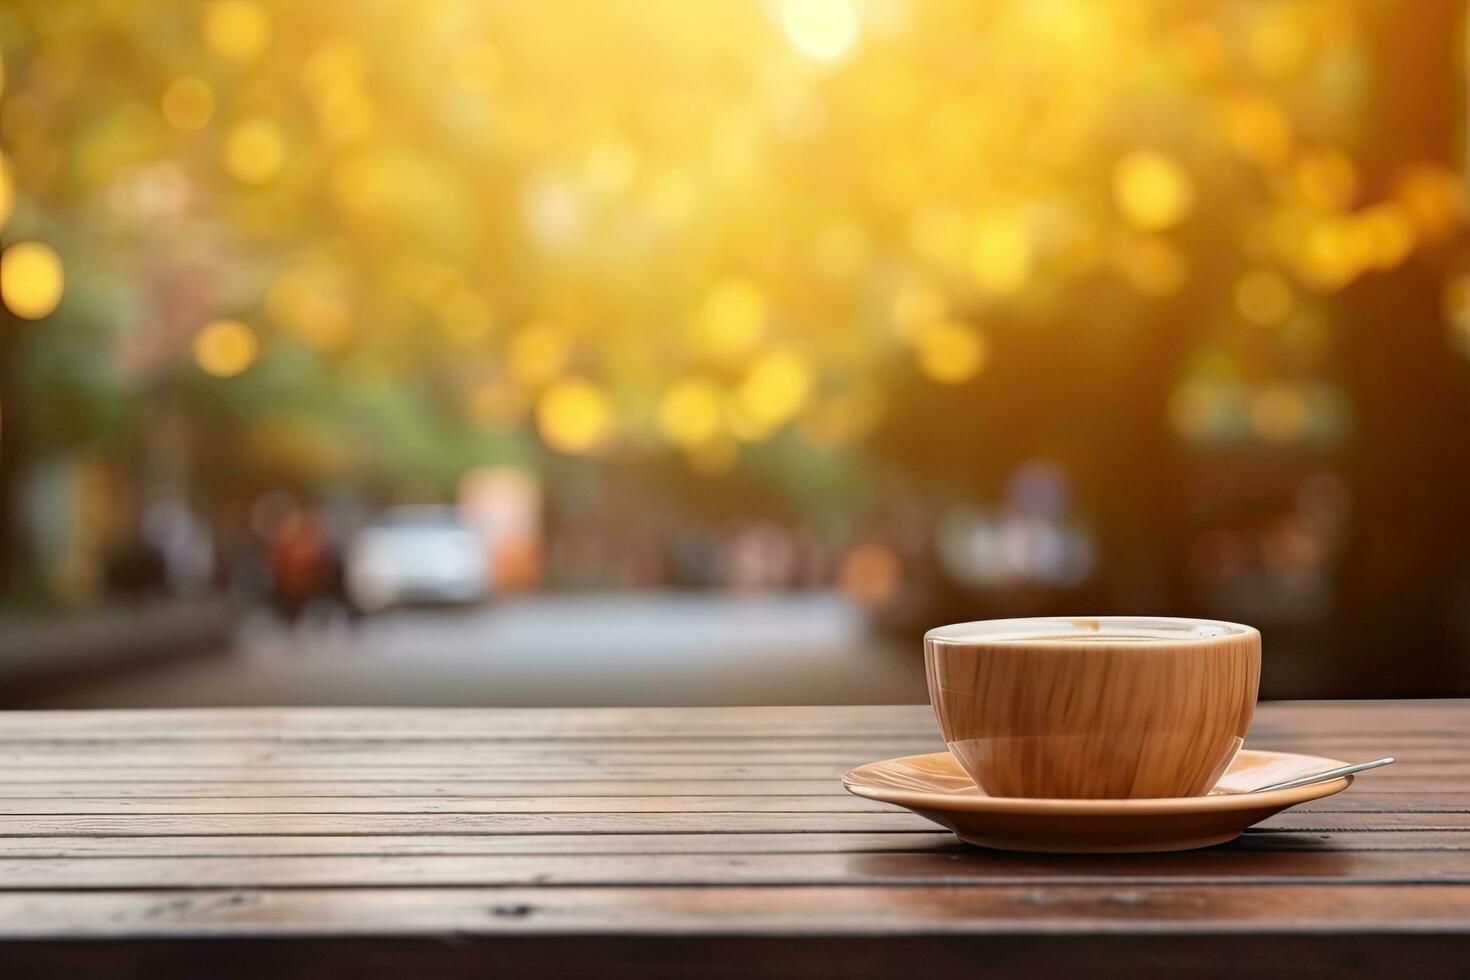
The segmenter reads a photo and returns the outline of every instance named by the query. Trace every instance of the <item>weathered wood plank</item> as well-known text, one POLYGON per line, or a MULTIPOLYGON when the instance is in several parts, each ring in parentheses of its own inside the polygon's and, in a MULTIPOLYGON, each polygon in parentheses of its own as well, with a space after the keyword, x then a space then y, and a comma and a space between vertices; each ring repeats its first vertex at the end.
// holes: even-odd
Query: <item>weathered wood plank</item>
MULTIPOLYGON (((120 739, 158 737, 196 743, 214 738, 285 737, 389 737, 399 741, 462 735, 509 738, 609 738, 663 735, 681 738, 754 736, 930 736, 936 732, 932 712, 927 705, 798 707, 538 709, 263 708, 63 711, 19 711, 0 714, 0 738, 61 738, 71 735, 120 739)), ((1470 702, 1425 700, 1413 702, 1407 710, 1402 702, 1281 702, 1260 704, 1254 721, 1256 736, 1320 734, 1356 738, 1416 734, 1429 737, 1470 731, 1470 702)))
POLYGON ((800 832, 806 830, 835 832, 928 831, 935 825, 908 811, 890 810, 879 812, 809 814, 797 813, 736 813, 452 814, 270 814, 170 816, 134 815, 63 816, 0 816, 0 836, 137 836, 277 834, 300 835, 345 834, 482 834, 599 833, 603 834, 800 832))
MULTIPOLYGON (((317 798, 323 796, 350 798, 391 799, 408 796, 490 798, 535 798, 542 795, 592 798, 633 795, 668 799, 686 796, 814 796, 842 798, 848 796, 837 779, 803 780, 541 780, 531 778, 490 781, 337 781, 333 782, 248 780, 220 783, 185 779, 132 785, 80 782, 0 785, 0 799, 37 798, 58 801, 79 798, 106 800, 152 797, 171 799, 203 799, 217 797, 317 798)), ((1416 813, 1470 813, 1470 792, 1433 793, 1429 792, 1359 788, 1356 784, 1350 792, 1297 805, 1295 812, 1396 812, 1411 808, 1416 813)))
MULTIPOLYGON (((109 741, 104 739, 11 740, 0 742, 0 757, 18 763, 29 757, 66 764, 87 765, 87 759, 164 760, 169 764, 180 757, 201 763, 264 759, 321 759, 323 764, 351 763, 360 757, 413 761, 471 757, 544 760, 557 758, 684 761, 738 758, 763 759, 777 756, 800 759, 874 759, 945 751, 938 738, 889 736, 833 740, 805 738, 777 739, 713 739, 684 742, 657 739, 536 741, 456 739, 397 742, 382 740, 287 740, 253 739, 211 740, 195 744, 149 739, 109 741)), ((1455 763, 1470 755, 1470 737, 1450 739, 1382 737, 1352 739, 1344 736, 1300 738, 1249 738, 1248 748, 1357 759, 1386 753, 1395 756, 1402 765, 1455 763)))
POLYGON ((905 744, 872 739, 835 746, 812 746, 797 742, 755 749, 732 747, 706 749, 696 745, 624 748, 610 743, 414 742, 279 742, 257 740, 186 745, 155 741, 106 743, 62 742, 10 743, 0 749, 0 763, 12 765, 96 766, 113 763, 141 766, 197 765, 237 766, 242 764, 355 765, 370 763, 393 765, 490 763, 495 764, 714 764, 802 762, 854 763, 873 760, 875 753, 913 754, 944 750, 941 743, 905 744))
MULTIPOLYGON (((734 834, 560 834, 521 835, 499 834, 420 835, 252 836, 82 837, 73 836, 4 838, 0 850, 7 858, 85 858, 335 856, 412 856, 416 855, 722 853, 847 852, 950 849, 959 846, 950 832, 936 828, 929 832, 825 832, 734 834)), ((1327 851, 1381 850, 1470 851, 1470 831, 1401 829, 1388 831, 1250 831, 1227 847, 1257 851, 1306 850, 1327 851)), ((1087 862, 1089 858, 1055 858, 1061 861, 1087 862)), ((1191 858, 1181 854, 1175 859, 1185 863, 1191 858)))
POLYGON ((114 778, 135 775, 141 779, 187 779, 209 781, 244 779, 286 780, 317 779, 416 779, 439 781, 447 779, 518 780, 570 779, 675 781, 728 779, 813 781, 822 779, 837 780, 851 765, 827 763, 804 764, 748 763, 731 765, 527 765, 454 767, 443 765, 381 767, 373 764, 328 767, 260 764, 196 766, 192 765, 131 767, 123 765, 101 769, 53 769, 45 766, 19 767, 0 766, 0 782, 8 775, 12 781, 34 782, 56 777, 59 772, 88 772, 95 778, 110 771, 114 778))
MULTIPOLYGON (((300 792, 287 796, 203 796, 180 794, 161 797, 0 797, 0 817, 116 815, 172 816, 278 814, 415 814, 452 813, 549 814, 553 813, 806 812, 816 815, 847 812, 902 812, 890 805, 847 794, 746 794, 581 795, 565 796, 528 793, 505 796, 329 796, 300 792)), ((1359 806, 1300 807, 1273 818, 1266 825, 1292 820, 1357 827, 1425 826, 1470 826, 1470 814, 1463 807, 1430 809, 1419 804, 1410 812, 1393 800, 1377 796, 1358 800, 1359 806)))
MULTIPOLYGON (((438 774, 441 770, 463 771, 472 766, 479 778, 546 773, 549 777, 617 771, 681 776, 701 768, 725 771, 746 770, 756 773, 811 771, 837 775, 863 764, 901 754, 892 747, 879 746, 840 754, 807 752, 748 754, 735 753, 593 754, 556 753, 528 754, 493 751, 440 752, 432 754, 368 750, 332 754, 286 749, 229 754, 164 750, 138 753, 85 751, 0 753, 0 762, 9 782, 51 780, 58 769, 91 773, 93 778, 105 776, 105 770, 154 770, 172 775, 183 769, 216 773, 214 779, 224 779, 234 772, 268 773, 336 769, 348 774, 345 778, 366 778, 413 769, 438 774)), ((1394 766, 1373 773, 1372 779, 1385 785, 1439 780, 1443 790, 1470 790, 1469 752, 1433 758, 1408 756, 1394 766)), ((1341 753, 1354 762, 1373 753, 1341 753)), ((1331 750, 1330 746, 1319 746, 1311 755, 1331 750)))
MULTIPOLYGON (((367 752, 395 751, 422 757, 449 752, 472 751, 511 755, 613 755, 624 756, 681 754, 707 756, 733 752, 748 755, 802 753, 839 755, 868 751, 874 746, 892 746, 895 751, 910 753, 944 750, 937 731, 903 735, 856 731, 842 736, 753 735, 744 737, 698 737, 634 735, 575 738, 475 736, 470 735, 407 739, 379 736, 354 738, 338 737, 264 736, 194 739, 154 737, 55 736, 39 728, 22 736, 0 737, 0 749, 8 758, 25 752, 48 756, 82 752, 137 755, 184 752, 208 759, 284 751, 336 756, 367 752)), ((1329 745, 1361 751, 1360 746, 1391 746, 1406 758, 1441 758, 1464 752, 1470 745, 1470 732, 1342 733, 1263 732, 1253 729, 1246 741, 1251 748, 1305 751, 1314 746, 1329 745)))
POLYGON ((10 782, 72 784, 93 781, 242 782, 385 781, 408 783, 435 783, 469 781, 507 781, 528 784, 549 781, 636 781, 640 783, 686 783, 692 780, 727 782, 834 782, 845 768, 827 765, 763 767, 756 773, 743 766, 699 767, 675 767, 652 770, 622 766, 601 769, 552 767, 514 768, 464 764, 428 766, 321 766, 265 765, 228 767, 179 765, 171 766, 133 766, 0 768, 0 785, 10 782))
MULTIPOLYGON (((141 781, 265 781, 276 782, 409 780, 435 782, 466 780, 485 781, 535 780, 653 781, 666 782, 749 780, 839 781, 843 773, 861 763, 856 759, 840 762, 786 763, 747 762, 724 764, 694 764, 569 762, 484 764, 465 769, 439 765, 383 767, 375 764, 322 766, 264 762, 223 765, 130 766, 120 763, 105 770, 0 765, 1 782, 74 782, 78 779, 135 779, 141 781)), ((1436 766, 1403 767, 1400 771, 1376 770, 1362 778, 1364 783, 1382 791, 1442 793, 1470 792, 1470 777, 1459 763, 1446 763, 1436 766)))
MULTIPOLYGON (((0 815, 0 837, 95 836, 174 836, 283 834, 287 835, 500 833, 507 834, 585 833, 596 834, 799 832, 803 831, 850 832, 928 830, 935 826, 921 817, 896 807, 870 812, 743 812, 721 811, 682 812, 667 808, 648 812, 592 812, 254 813, 43 815, 0 815)), ((1286 811, 1259 824, 1261 830, 1317 831, 1414 829, 1452 830, 1470 827, 1470 814, 1448 813, 1425 815, 1407 811, 1322 813, 1286 811)))
POLYGON ((1470 851, 1415 852, 1210 849, 1184 860, 1168 855, 1094 856, 1084 860, 980 851, 956 846, 926 850, 849 852, 586 854, 525 855, 241 857, 205 858, 46 858, 0 859, 0 890, 136 888, 145 881, 152 888, 507 886, 585 886, 708 885, 730 886, 1033 885, 1041 874, 1049 888, 1103 883, 1162 884, 1174 881, 1222 885, 1277 883, 1349 882, 1355 885, 1422 883, 1470 883, 1470 851))
MULTIPOLYGON (((222 782, 199 779, 118 781, 114 778, 83 779, 0 783, 0 799, 35 798, 58 801, 77 798, 100 799, 254 797, 337 797, 394 798, 407 796, 518 797, 561 796, 599 797, 616 796, 809 796, 842 797, 848 795, 837 779, 783 780, 601 780, 597 779, 407 780, 300 780, 244 779, 222 782)), ((1470 810, 1470 793, 1465 794, 1466 807, 1470 810)))
POLYGON ((1033 882, 1010 886, 899 887, 547 888, 358 889, 22 892, 0 893, 0 938, 369 935, 501 935, 607 933, 626 935, 979 935, 1154 934, 1163 932, 1279 934, 1304 931, 1355 934, 1470 930, 1470 889, 1457 885, 1147 885, 1125 884, 1043 887, 1033 882))
POLYGON ((821 832, 730 834, 683 833, 669 834, 418 835, 256 836, 87 837, 20 837, 0 840, 0 852, 7 858, 252 857, 338 855, 381 856, 520 854, 767 853, 931 849, 955 846, 955 839, 949 831, 934 827, 926 832, 821 832))
POLYGON ((887 734, 929 736, 937 731, 928 705, 870 706, 659 708, 439 708, 272 708, 57 711, 20 711, 0 713, 0 734, 55 737, 65 733, 122 738, 149 736, 195 742, 217 737, 390 737, 404 742, 419 737, 471 734, 484 737, 610 738, 657 735, 685 738, 742 736, 827 736, 849 732, 862 737, 887 734))
POLYGON ((1294 812, 1397 812, 1410 811, 1421 814, 1470 812, 1470 793, 1462 792, 1445 793, 1406 789, 1359 788, 1369 780, 1360 777, 1350 790, 1336 795, 1305 803, 1293 808, 1294 812))
POLYGON ((1284 830, 1325 832, 1340 831, 1409 829, 1430 830, 1456 830, 1470 827, 1470 813, 1421 813, 1403 809, 1360 811, 1347 810, 1331 811, 1316 811, 1301 809, 1290 809, 1277 814, 1255 826, 1257 831, 1284 830))
POLYGON ((531 814, 550 813, 668 813, 807 812, 819 815, 848 812, 894 812, 889 805, 848 794, 811 796, 793 795, 562 796, 468 797, 340 797, 305 795, 285 797, 165 797, 143 798, 0 798, 0 817, 24 815, 92 815, 135 814, 188 816, 214 814, 360 814, 383 813, 410 814, 453 813, 531 814))
POLYGON ((425 755, 467 751, 535 757, 566 755, 614 755, 636 758, 642 755, 674 755, 704 756, 724 754, 757 755, 804 753, 838 756, 867 751, 873 746, 891 746, 897 751, 912 753, 945 750, 937 734, 920 736, 774 737, 679 739, 671 737, 649 737, 566 739, 518 739, 462 737, 404 740, 385 738, 240 738, 203 740, 196 742, 157 738, 111 739, 106 737, 45 739, 39 738, 0 739, 0 752, 45 754, 97 751, 120 754, 197 753, 206 758, 262 752, 318 752, 332 757, 390 750, 425 755))
MULTIPOLYGON (((159 780, 157 771, 146 773, 146 779, 117 781, 118 772, 56 772, 57 780, 0 783, 0 800, 28 797, 62 800, 73 798, 122 799, 143 797, 202 798, 221 796, 256 797, 355 797, 448 796, 530 797, 541 795, 597 797, 635 795, 663 797, 695 795, 754 796, 847 796, 835 774, 815 779, 772 779, 730 778, 714 780, 684 779, 540 779, 534 776, 485 780, 449 778, 412 778, 403 774, 391 779, 317 779, 318 775, 341 776, 342 772, 297 771, 295 779, 273 779, 270 772, 245 774, 226 782, 210 780, 210 773, 174 771, 175 779, 159 780)), ((1299 805, 1298 811, 1328 812, 1414 809, 1418 813, 1470 812, 1470 792, 1432 792, 1383 788, 1375 773, 1360 777, 1349 792, 1299 805)))

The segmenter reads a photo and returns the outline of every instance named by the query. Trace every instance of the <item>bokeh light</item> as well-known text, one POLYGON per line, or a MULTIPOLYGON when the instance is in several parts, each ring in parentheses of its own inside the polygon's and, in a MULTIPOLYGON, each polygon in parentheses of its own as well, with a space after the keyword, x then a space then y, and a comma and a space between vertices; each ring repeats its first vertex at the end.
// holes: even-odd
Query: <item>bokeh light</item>
POLYGON ((893 332, 900 340, 912 341, 922 327, 945 318, 948 311, 945 296, 939 290, 929 286, 913 285, 905 288, 894 297, 891 304, 891 319, 893 332))
POLYGON ((765 298, 758 285, 748 279, 736 278, 720 282, 711 289, 693 325, 695 346, 701 353, 719 359, 737 358, 753 350, 761 340, 766 314, 765 298))
POLYGON ((1118 209, 1125 220, 1142 230, 1157 231, 1173 227, 1188 217, 1194 205, 1195 193, 1192 180, 1180 164, 1166 154, 1151 150, 1138 150, 1125 155, 1115 165, 1113 176, 1113 192, 1118 209))
POLYGON ((221 378, 235 377, 248 369, 256 361, 259 345, 255 333, 245 323, 231 319, 221 319, 209 323, 199 329, 194 336, 192 347, 195 360, 201 370, 210 375, 221 378))
POLYGON ((859 40, 860 28, 856 13, 848 0, 781 0, 780 15, 788 38, 793 46, 804 55, 820 61, 829 62, 841 59, 853 49, 859 40))
POLYGON ((341 286, 324 275, 314 275, 305 269, 288 269, 273 282, 267 294, 266 306, 273 319, 294 332, 311 346, 327 350, 338 349, 351 338, 353 329, 353 312, 341 286))
POLYGON ((1359 181, 1355 166, 1347 156, 1335 147, 1306 154, 1297 163, 1294 178, 1297 191, 1308 206, 1323 211, 1339 211, 1347 208, 1356 197, 1359 181))
POLYGON ((920 371, 931 380, 948 385, 965 383, 975 377, 984 366, 988 355, 988 349, 983 337, 971 326, 951 320, 941 320, 926 325, 919 330, 915 338, 914 353, 920 371))
POLYGON ((1394 198, 1401 205, 1417 236, 1430 243, 1444 242, 1460 227, 1466 213, 1467 201, 1465 182, 1460 175, 1443 166, 1429 163, 1417 163, 1406 168, 1399 176, 1393 191, 1394 198))
POLYGON ((672 444, 684 447, 697 447, 716 439, 723 431, 722 419, 724 398, 719 387, 704 379, 688 379, 675 384, 664 393, 659 402, 657 422, 661 433, 672 444))
POLYGON ((1199 444, 1218 440, 1229 435, 1235 427, 1236 401, 1230 390, 1221 385, 1195 382, 1182 385, 1172 393, 1168 406, 1169 421, 1176 433, 1187 442, 1199 444))
POLYGON ((1273 170, 1282 165, 1291 151, 1293 140, 1293 127, 1291 119, 1283 107, 1268 96, 1260 93, 1234 94, 1221 101, 1218 110, 1219 124, 1234 151, 1247 160, 1261 167, 1273 170))
POLYGON ((274 179, 280 171, 285 155, 285 142, 279 127, 269 119, 254 119, 240 123, 229 131, 224 150, 224 162, 227 172, 239 182, 250 185, 263 185, 274 179))
POLYGON ((161 99, 161 110, 166 121, 176 129, 190 131, 203 129, 210 122, 215 110, 215 98, 212 88, 200 78, 189 76, 176 79, 165 89, 161 99))
POLYGON ((507 352, 507 366, 512 376, 525 385, 532 386, 543 384, 556 378, 569 363, 572 351, 571 341, 565 331, 557 325, 549 322, 533 322, 519 329, 511 339, 507 352))
POLYGON ((269 44, 271 36, 271 24, 269 14, 261 4, 252 0, 207 0, 202 6, 201 32, 208 45, 224 57, 237 61, 250 61, 261 55, 269 44))
POLYGON ((1299 387, 1289 383, 1274 383, 1262 387, 1253 397, 1250 408, 1251 423, 1256 433, 1267 443, 1278 444, 1290 443, 1302 437, 1309 422, 1307 401, 1299 387))
POLYGON ((986 292, 1006 296, 1020 289, 1026 282, 1032 266, 1032 248, 1024 223, 1015 215, 997 214, 986 216, 978 222, 973 241, 970 259, 972 273, 977 284, 986 292))
POLYGON ((1235 302, 1240 314, 1247 320, 1258 325, 1273 326, 1284 322, 1292 311, 1294 304, 1293 294, 1289 283, 1278 273, 1268 270, 1254 270, 1241 277, 1235 288, 1235 302))
POLYGON ((606 448, 613 434, 613 409, 607 397, 599 386, 583 378, 569 377, 550 385, 536 402, 536 424, 542 439, 550 449, 565 454, 580 455, 598 452, 606 448))
POLYGON ((0 254, 0 300, 9 311, 22 319, 37 320, 50 316, 58 307, 63 297, 65 280, 63 265, 59 254, 47 244, 31 241, 12 244, 0 254))
POLYGON ((804 358, 791 350, 774 350, 764 355, 751 367, 737 388, 734 404, 734 429, 737 436, 750 440, 762 439, 797 415, 805 405, 811 393, 815 380, 812 370, 804 358))

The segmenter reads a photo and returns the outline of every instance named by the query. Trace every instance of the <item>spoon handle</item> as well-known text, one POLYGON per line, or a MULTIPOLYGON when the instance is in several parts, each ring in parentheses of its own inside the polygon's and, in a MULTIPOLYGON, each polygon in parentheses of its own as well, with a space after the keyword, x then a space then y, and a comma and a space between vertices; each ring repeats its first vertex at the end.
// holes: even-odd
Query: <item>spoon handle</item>
POLYGON ((1249 792, 1256 793, 1298 787, 1342 777, 1351 774, 1388 765, 1396 760, 1392 757, 1384 757, 1376 760, 1339 767, 1256 788, 1249 792))

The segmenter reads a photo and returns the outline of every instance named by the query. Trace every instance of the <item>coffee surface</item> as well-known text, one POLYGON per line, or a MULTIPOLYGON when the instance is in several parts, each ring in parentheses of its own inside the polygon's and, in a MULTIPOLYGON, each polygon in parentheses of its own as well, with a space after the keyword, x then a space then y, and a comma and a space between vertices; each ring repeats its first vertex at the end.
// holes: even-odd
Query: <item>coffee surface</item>
POLYGON ((928 638, 941 643, 984 644, 988 643, 1123 642, 1156 642, 1186 644, 1196 644, 1245 634, 1222 624, 1183 625, 1169 628, 1143 628, 1121 625, 1099 625, 1080 620, 1072 629, 1059 629, 1049 626, 1038 629, 984 629, 985 624, 973 624, 975 628, 951 627, 931 632, 928 638))
POLYGON ((976 638, 973 642, 995 642, 1014 643, 1064 641, 1070 643, 1153 642, 1188 642, 1189 639, 1170 634, 1076 633, 1042 634, 1026 634, 1018 633, 976 638))

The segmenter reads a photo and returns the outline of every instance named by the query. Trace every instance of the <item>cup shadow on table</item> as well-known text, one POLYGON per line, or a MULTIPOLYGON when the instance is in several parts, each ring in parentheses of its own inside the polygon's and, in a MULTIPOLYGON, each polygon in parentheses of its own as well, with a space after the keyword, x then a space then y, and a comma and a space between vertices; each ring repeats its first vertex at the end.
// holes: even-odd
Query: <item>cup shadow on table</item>
POLYGON ((1012 851, 984 848, 955 840, 927 848, 850 854, 851 872, 859 876, 932 878, 983 879, 1014 874, 1039 875, 1049 879, 1094 876, 1125 878, 1151 877, 1188 878, 1225 871, 1289 877, 1303 876, 1331 878, 1348 873, 1355 855, 1341 850, 1328 835, 1317 832, 1247 831, 1239 839, 1195 850, 1149 853, 1075 854, 1012 851), (1309 866, 1292 858, 1308 855, 1309 866))

